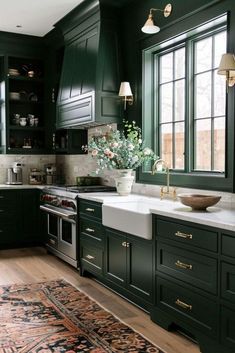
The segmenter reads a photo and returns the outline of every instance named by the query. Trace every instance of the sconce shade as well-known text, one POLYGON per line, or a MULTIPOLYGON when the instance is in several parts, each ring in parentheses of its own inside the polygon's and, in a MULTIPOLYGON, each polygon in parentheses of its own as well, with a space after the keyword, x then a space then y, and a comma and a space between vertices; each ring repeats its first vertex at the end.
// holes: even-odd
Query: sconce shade
POLYGON ((162 12, 164 16, 165 17, 169 17, 172 11, 172 6, 171 4, 167 4, 164 9, 161 9, 151 8, 149 13, 148 18, 143 27, 141 28, 142 32, 149 34, 154 34, 159 32, 160 30, 160 28, 154 24, 153 12, 158 11, 162 12))
POLYGON ((143 27, 141 28, 142 32, 149 34, 151 34, 158 33, 160 30, 160 28, 154 24, 153 15, 151 14, 149 14, 148 18, 143 27))
POLYGON ((235 76, 235 59, 234 55, 230 53, 227 53, 222 55, 219 67, 217 73, 221 75, 227 75, 227 74, 229 70, 229 76, 235 76))
POLYGON ((127 96, 131 96, 133 95, 130 87, 130 83, 128 82, 121 82, 119 92, 119 96, 125 97, 127 96))

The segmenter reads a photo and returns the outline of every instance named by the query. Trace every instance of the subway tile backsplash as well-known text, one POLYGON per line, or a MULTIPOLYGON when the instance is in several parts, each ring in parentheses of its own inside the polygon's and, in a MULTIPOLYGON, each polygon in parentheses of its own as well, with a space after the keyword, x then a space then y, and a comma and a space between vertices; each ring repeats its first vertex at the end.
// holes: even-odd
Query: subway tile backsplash
POLYGON ((5 184, 5 183, 7 179, 7 168, 11 167, 12 166, 14 162, 19 162, 23 164, 23 184, 28 184, 29 173, 31 168, 37 168, 43 170, 44 170, 44 165, 57 162, 55 156, 51 155, 0 155, 0 184, 5 184))

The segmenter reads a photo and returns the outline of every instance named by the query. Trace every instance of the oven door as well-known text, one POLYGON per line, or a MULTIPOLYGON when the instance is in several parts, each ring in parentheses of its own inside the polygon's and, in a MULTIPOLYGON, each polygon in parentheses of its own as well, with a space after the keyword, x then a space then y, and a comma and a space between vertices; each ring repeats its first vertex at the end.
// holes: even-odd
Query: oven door
POLYGON ((76 257, 77 249, 77 242, 76 221, 75 221, 71 219, 60 217, 59 220, 59 231, 58 246, 58 250, 75 260, 76 260, 77 256, 76 257))
POLYGON ((59 217, 53 214, 48 213, 47 216, 47 241, 49 245, 55 248, 58 248, 59 229, 59 217))

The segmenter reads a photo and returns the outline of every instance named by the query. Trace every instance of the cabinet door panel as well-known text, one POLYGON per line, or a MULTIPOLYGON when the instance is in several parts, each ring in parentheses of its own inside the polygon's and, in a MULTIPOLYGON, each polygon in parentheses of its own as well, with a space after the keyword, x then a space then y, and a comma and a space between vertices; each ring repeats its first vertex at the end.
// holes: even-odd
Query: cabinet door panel
POLYGON ((141 241, 137 239, 131 238, 127 238, 127 245, 128 243, 127 252, 127 285, 132 292, 148 301, 151 301, 153 289, 153 284, 152 286, 153 278, 153 273, 152 250, 152 241, 141 241))
POLYGON ((224 345, 229 347, 233 349, 233 353, 235 350, 235 311, 233 311, 227 308, 223 307, 222 307, 221 311, 222 323, 221 327, 222 331, 222 342, 224 345))
POLYGON ((221 265, 221 294, 223 298, 232 301, 234 304, 235 302, 235 265, 222 262, 221 265))
POLYGON ((107 256, 106 261, 106 277, 112 281, 119 284, 124 285, 126 284, 126 248, 124 245, 126 242, 126 237, 117 232, 113 231, 109 229, 106 229, 106 252, 107 256))

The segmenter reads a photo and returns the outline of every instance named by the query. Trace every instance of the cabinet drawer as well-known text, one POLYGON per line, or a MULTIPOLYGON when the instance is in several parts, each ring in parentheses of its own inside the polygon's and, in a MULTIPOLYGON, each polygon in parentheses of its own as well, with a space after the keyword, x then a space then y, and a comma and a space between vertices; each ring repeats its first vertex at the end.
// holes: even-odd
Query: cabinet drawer
POLYGON ((156 279, 157 287, 157 304, 159 308, 168 313, 176 318, 175 322, 177 325, 177 319, 185 321, 187 325, 191 325, 194 327, 202 330, 208 334, 216 336, 218 317, 218 311, 216 303, 210 300, 205 297, 190 290, 184 288, 175 283, 169 281, 159 277, 156 279))
POLYGON ((102 219, 102 205, 101 203, 97 203, 88 201, 81 200, 79 204, 79 212, 90 217, 94 217, 100 220, 102 219))
POLYGON ((217 290, 217 260, 201 255, 194 253, 175 247, 169 246, 158 241, 157 248, 157 269, 162 272, 169 275, 195 286, 201 289, 206 290, 211 293, 216 294, 217 290))
POLYGON ((221 237, 222 241, 221 246, 221 251, 223 255, 228 256, 235 258, 235 236, 230 235, 226 234, 222 234, 221 237))
POLYGON ((222 307, 221 310, 221 320, 222 318, 221 327, 221 331, 222 329, 221 336, 222 344, 229 347, 233 349, 233 353, 235 350, 235 311, 232 311, 232 310, 225 307, 222 307))
POLYGON ((95 246, 89 242, 83 240, 82 239, 80 243, 81 251, 81 260, 83 264, 83 267, 88 267, 89 270, 92 270, 97 273, 102 273, 103 267, 103 249, 95 246))
POLYGON ((84 237, 88 237, 88 238, 96 240, 102 243, 103 243, 103 236, 104 238, 103 232, 104 232, 102 224, 93 220, 82 218, 80 218, 80 230, 84 237))
POLYGON ((221 294, 223 298, 233 302, 234 304, 235 302, 235 265, 230 264, 223 262, 221 262, 221 294))
POLYGON ((217 252, 218 246, 218 236, 217 232, 201 228, 183 224, 169 220, 155 217, 154 221, 155 223, 155 228, 156 236, 161 236, 161 237, 197 247, 215 252, 217 252))

